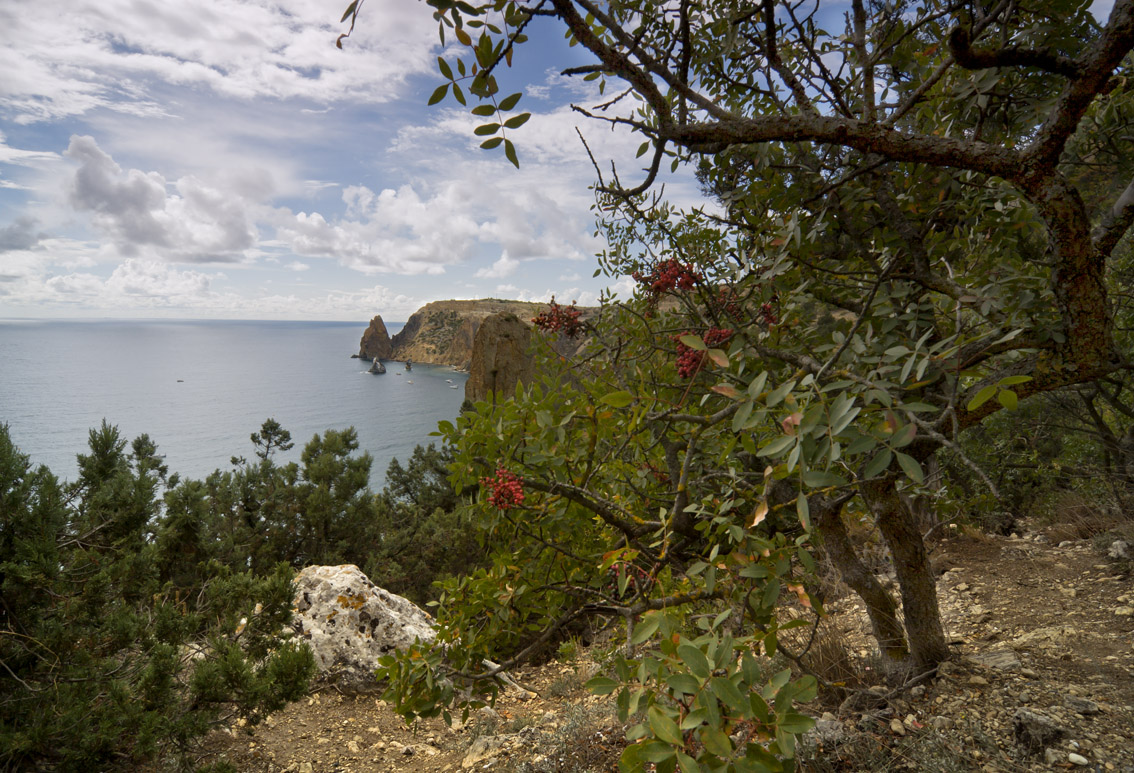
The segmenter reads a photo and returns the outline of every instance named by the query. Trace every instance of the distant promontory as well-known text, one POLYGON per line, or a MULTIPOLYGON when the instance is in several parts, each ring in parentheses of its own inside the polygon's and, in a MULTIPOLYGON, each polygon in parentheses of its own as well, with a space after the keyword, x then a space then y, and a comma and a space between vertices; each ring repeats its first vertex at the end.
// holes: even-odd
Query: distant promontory
MULTIPOLYGON (((390 338, 381 317, 376 315, 363 335, 358 356, 367 359, 411 360, 415 363, 446 365, 468 370, 470 366, 474 340, 481 323, 489 316, 501 313, 511 313, 527 324, 540 313, 548 309, 548 304, 496 299, 448 300, 431 302, 413 313, 401 331, 390 338)), ((598 309, 581 308, 584 318, 598 309)))

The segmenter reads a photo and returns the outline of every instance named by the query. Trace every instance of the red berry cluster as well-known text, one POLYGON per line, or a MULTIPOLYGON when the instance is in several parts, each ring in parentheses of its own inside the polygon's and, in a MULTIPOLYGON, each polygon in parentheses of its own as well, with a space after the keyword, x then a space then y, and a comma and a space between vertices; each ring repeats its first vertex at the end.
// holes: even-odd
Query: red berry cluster
POLYGON ((779 323, 779 318, 771 302, 764 302, 760 308, 760 314, 763 321, 767 326, 773 326, 779 323))
POLYGON ((727 316, 737 323, 742 321, 740 305, 736 292, 732 288, 722 286, 718 288, 718 292, 716 302, 716 307, 720 313, 727 316))
POLYGON ((661 294, 675 289, 682 290, 689 290, 701 279, 700 275, 694 270, 692 266, 671 258, 658 262, 650 272, 645 274, 639 271, 634 271, 631 275, 634 280, 645 287, 650 294, 655 297, 661 294))
POLYGON ((489 504, 503 511, 513 507, 518 507, 523 504, 525 497, 522 484, 518 477, 503 467, 498 467, 495 477, 485 477, 480 480, 481 486, 490 489, 488 500, 489 504))
MULTIPOLYGON (((677 356, 676 365, 679 378, 690 378, 696 375, 704 364, 705 352, 693 349, 680 341, 681 335, 691 335, 691 332, 673 337, 677 344, 677 356)), ((732 336, 734 331, 729 329, 711 328, 702 335, 702 339, 709 348, 718 348, 729 340, 732 336)))
POLYGON ((647 585, 650 576, 648 572, 630 563, 620 563, 611 566, 608 570, 608 579, 605 588, 610 592, 616 594, 618 590, 618 577, 621 569, 627 576, 626 590, 627 594, 636 594, 647 585))
POLYGON ((573 301, 570 307, 559 306, 553 296, 546 311, 542 312, 532 319, 532 323, 538 328, 546 332, 561 333, 570 338, 576 338, 585 326, 580 319, 581 311, 575 307, 577 302, 573 301))

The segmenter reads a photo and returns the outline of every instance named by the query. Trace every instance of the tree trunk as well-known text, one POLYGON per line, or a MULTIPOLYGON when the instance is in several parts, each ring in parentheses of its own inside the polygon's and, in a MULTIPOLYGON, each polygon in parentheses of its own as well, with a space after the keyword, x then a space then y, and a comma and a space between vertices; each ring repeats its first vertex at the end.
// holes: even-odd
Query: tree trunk
POLYGON ((872 632, 887 662, 905 661, 909 655, 904 630, 897 616, 896 604, 874 575, 860 560, 853 547, 848 533, 838 510, 820 497, 811 497, 809 503, 816 516, 816 524, 822 537, 822 547, 840 573, 842 579, 864 602, 872 627, 872 632))
POLYGON ((874 516, 891 552, 900 588, 906 628, 913 664, 919 673, 933 670, 949 656, 941 622, 934 579, 930 567, 927 551, 915 518, 899 497, 894 480, 885 478, 862 483, 860 490, 874 516))

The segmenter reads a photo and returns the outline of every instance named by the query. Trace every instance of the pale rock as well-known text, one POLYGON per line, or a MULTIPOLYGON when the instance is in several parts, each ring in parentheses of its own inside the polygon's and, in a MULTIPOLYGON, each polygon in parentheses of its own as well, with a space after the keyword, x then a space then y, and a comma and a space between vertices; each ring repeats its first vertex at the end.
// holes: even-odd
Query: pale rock
POLYGON ((1068 754, 1067 758, 1069 763, 1079 766, 1085 766, 1089 764, 1089 760, 1081 755, 1073 752, 1068 754))
POLYGON ((481 736, 475 740, 461 763, 462 768, 469 769, 481 762, 492 758, 499 754, 504 748, 507 740, 505 736, 481 736))
POLYGON ((1066 730, 1053 722, 1050 718, 1031 710, 1019 707, 1013 716, 1013 729, 1016 743, 1030 753, 1037 754, 1044 748, 1061 739, 1066 734, 1066 730))
POLYGON ((435 635, 433 624, 429 616, 410 601, 376 586, 354 565, 307 567, 296 576, 293 625, 299 637, 310 645, 320 674, 346 692, 364 692, 378 687, 374 674, 380 657, 396 649, 405 649, 416 640, 431 641, 435 635))
POLYGON ((1134 616, 1134 607, 1126 606, 1121 606, 1114 609, 1113 612, 1116 616, 1134 616))
POLYGON ((1129 547, 1128 543, 1122 540, 1116 540, 1109 546, 1108 557, 1115 560, 1130 560, 1129 547))
POLYGON ((900 719, 895 718, 890 721, 889 728, 896 735, 901 736, 905 736, 907 731, 905 726, 900 719))

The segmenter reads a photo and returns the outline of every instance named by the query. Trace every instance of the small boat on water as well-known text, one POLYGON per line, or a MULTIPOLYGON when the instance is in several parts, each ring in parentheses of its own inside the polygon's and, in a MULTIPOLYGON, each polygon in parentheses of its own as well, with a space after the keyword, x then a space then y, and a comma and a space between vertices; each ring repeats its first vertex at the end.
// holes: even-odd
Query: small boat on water
POLYGON ((412 384, 415 383, 411 380, 407 380, 406 383, 408 384, 412 384))
POLYGON ((458 385, 452 384, 448 387, 452 389, 458 389, 459 387, 458 385))

